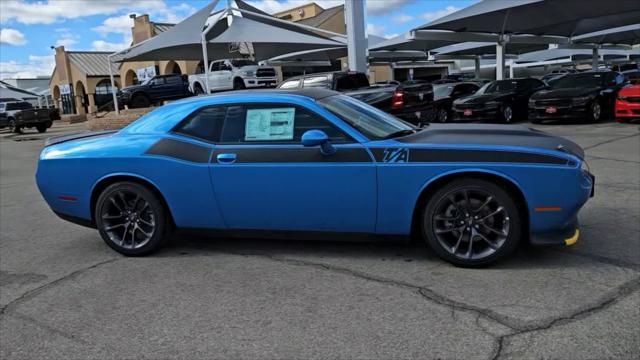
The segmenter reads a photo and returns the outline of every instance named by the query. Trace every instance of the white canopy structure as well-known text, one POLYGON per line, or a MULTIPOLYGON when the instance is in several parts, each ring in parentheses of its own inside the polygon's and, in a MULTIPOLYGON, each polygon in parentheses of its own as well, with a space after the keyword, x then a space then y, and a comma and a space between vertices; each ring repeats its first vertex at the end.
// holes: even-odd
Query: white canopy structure
MULTIPOLYGON (((172 60, 204 60, 205 86, 209 92, 208 76, 210 60, 230 57, 230 47, 248 43, 255 60, 265 60, 286 53, 319 49, 327 49, 345 46, 345 41, 339 41, 319 34, 323 33, 329 36, 346 38, 344 35, 276 18, 257 9, 240 0, 229 1, 225 9, 212 13, 219 0, 214 0, 206 6, 170 29, 152 38, 110 56, 116 62, 131 61, 172 60)), ((116 112, 118 108, 114 86, 113 96, 116 112)))

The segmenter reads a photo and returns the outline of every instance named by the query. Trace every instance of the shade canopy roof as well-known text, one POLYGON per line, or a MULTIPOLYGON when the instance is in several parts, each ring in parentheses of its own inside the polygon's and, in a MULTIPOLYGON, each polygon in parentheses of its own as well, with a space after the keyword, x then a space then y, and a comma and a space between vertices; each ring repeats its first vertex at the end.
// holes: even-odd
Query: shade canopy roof
POLYGON ((376 51, 380 50, 389 51, 404 51, 408 50, 427 51, 436 48, 452 44, 456 41, 438 38, 418 40, 414 38, 413 34, 409 33, 405 33, 376 44, 369 48, 370 51, 376 51))
POLYGON ((228 8, 211 14, 217 2, 210 3, 200 10, 168 30, 152 38, 120 52, 114 56, 114 61, 191 60, 199 60, 203 58, 201 36, 205 28, 209 26, 210 30, 206 37, 208 54, 210 60, 226 58, 230 57, 230 47, 244 43, 251 43, 255 60, 264 60, 285 53, 322 48, 341 47, 344 43, 317 34, 311 31, 298 27, 294 24, 285 22, 269 16, 239 0, 233 0, 239 8, 228 8), (238 9, 247 10, 246 15, 238 9))
POLYGON ((631 25, 623 26, 578 36, 572 38, 572 42, 578 44, 584 43, 589 44, 620 44, 631 45, 640 44, 640 24, 633 24, 631 25))
MULTIPOLYGON (((459 56, 462 58, 469 56, 486 56, 495 57, 496 51, 496 44, 491 42, 467 42, 450 45, 432 50, 436 54, 436 58, 445 56, 445 55, 451 58, 451 56, 459 56)), ((542 44, 510 43, 505 45, 506 51, 505 49, 506 54, 517 55, 530 52, 548 49, 548 44, 542 44)))
MULTIPOLYGON (((585 48, 581 49, 577 48, 557 48, 533 52, 521 55, 516 61, 516 63, 539 62, 556 60, 569 58, 573 62, 592 60, 593 56, 593 50, 590 48, 585 48)), ((633 53, 631 50, 621 49, 599 49, 599 56, 604 60, 628 59, 629 55, 633 53)))
POLYGON ((529 34, 540 35, 575 36, 616 27, 637 23, 640 16, 640 1, 632 0, 603 1, 598 0, 484 0, 456 12, 431 22, 416 29, 430 29, 447 30, 459 32, 478 32, 504 34, 529 34))

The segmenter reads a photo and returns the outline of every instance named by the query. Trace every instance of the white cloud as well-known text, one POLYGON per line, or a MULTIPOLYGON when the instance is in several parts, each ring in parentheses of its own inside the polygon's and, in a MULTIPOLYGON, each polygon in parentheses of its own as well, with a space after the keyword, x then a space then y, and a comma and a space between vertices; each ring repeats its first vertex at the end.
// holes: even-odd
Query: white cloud
MULTIPOLYGON (((31 2, 23 0, 1 0, 0 5, 0 21, 4 23, 14 21, 25 24, 49 24, 75 18, 98 15, 111 15, 119 12, 132 13, 147 13, 155 17, 154 21, 171 22, 180 20, 195 10, 192 6, 184 2, 177 5, 168 5, 164 0, 140 0, 136 1, 124 0, 111 0, 107 1, 89 0, 54 0, 31 2)), ((170 4, 176 4, 172 0, 170 4)))
POLYGON ((410 21, 414 19, 414 17, 410 15, 405 14, 402 14, 392 17, 392 19, 394 22, 401 23, 405 23, 410 21))
POLYGON ((12 45, 23 45, 27 43, 24 34, 17 30, 9 28, 0 29, 0 43, 12 45))
POLYGON ((72 32, 67 28, 59 28, 54 31, 61 34, 60 37, 56 40, 55 47, 61 46, 65 46, 65 50, 69 50, 73 49, 73 46, 77 43, 80 36, 72 32))
POLYGON ((371 23, 367 23, 366 29, 367 33, 367 34, 371 34, 380 36, 384 36, 383 35, 385 29, 385 26, 371 23))
POLYGON ((126 14, 118 16, 111 17, 104 20, 101 25, 92 28, 92 30, 102 35, 106 35, 110 33, 123 34, 130 34, 133 26, 133 20, 126 14))
POLYGON ((92 50, 97 51, 103 51, 114 52, 125 49, 126 48, 130 46, 130 43, 117 43, 109 42, 102 40, 96 40, 92 42, 92 50))
MULTIPOLYGON (((310 3, 312 1, 306 0, 288 0, 284 1, 270 0, 255 0, 253 1, 248 1, 249 4, 261 10, 271 14, 279 12, 293 8, 310 3)), ((407 3, 413 2, 416 0, 367 0, 366 5, 368 15, 378 15, 397 8, 407 3)), ((316 0, 315 3, 325 9, 345 4, 343 0, 316 0)))
POLYGON ((0 62, 0 79, 9 78, 32 78, 38 76, 50 76, 54 68, 55 64, 54 55, 48 55, 43 56, 35 55, 30 55, 28 63, 19 63, 15 61, 0 62))
POLYGON ((428 21, 432 21, 440 18, 450 14, 459 10, 460 10, 460 8, 453 6, 448 6, 444 9, 438 10, 421 14, 420 17, 428 21))

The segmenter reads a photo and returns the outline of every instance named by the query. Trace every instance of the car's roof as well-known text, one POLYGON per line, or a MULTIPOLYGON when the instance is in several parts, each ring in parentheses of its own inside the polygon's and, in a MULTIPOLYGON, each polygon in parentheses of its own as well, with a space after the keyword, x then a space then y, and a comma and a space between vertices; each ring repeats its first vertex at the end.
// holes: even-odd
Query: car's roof
POLYGON ((295 95, 307 97, 316 100, 322 99, 331 96, 340 94, 339 92, 319 87, 308 87, 310 88, 288 89, 270 89, 248 90, 242 90, 226 92, 225 91, 224 95, 250 95, 254 94, 269 95, 295 95))

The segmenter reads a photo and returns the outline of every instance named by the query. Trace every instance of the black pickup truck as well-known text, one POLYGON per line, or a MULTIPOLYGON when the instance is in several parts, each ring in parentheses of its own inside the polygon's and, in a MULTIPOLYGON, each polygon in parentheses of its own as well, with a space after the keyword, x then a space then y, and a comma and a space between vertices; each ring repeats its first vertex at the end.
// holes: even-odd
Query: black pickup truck
POLYGON ((427 122, 428 116, 433 110, 432 106, 433 98, 433 86, 426 82, 416 81, 401 83, 376 84, 370 85, 366 74, 358 72, 349 72, 341 71, 337 72, 317 73, 289 78, 281 83, 277 88, 286 89, 320 87, 342 92, 411 123, 419 124, 427 122))
POLYGON ((36 128, 38 132, 43 133, 52 126, 52 122, 60 117, 57 109, 35 108, 28 102, 24 101, 13 101, 11 102, 4 102, 0 103, 0 128, 8 127, 11 132, 17 133, 21 133, 24 128, 36 128))
POLYGON ((139 84, 126 87, 119 91, 117 95, 119 105, 126 105, 131 108, 142 108, 147 107, 165 100, 173 100, 188 97, 193 95, 189 89, 188 79, 187 75, 173 74, 168 75, 161 75, 155 76, 139 84))

